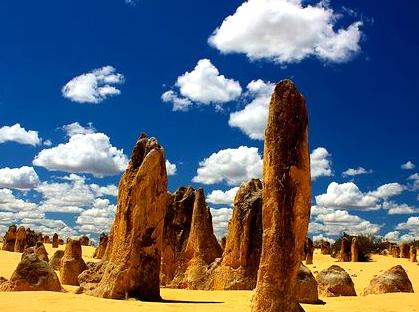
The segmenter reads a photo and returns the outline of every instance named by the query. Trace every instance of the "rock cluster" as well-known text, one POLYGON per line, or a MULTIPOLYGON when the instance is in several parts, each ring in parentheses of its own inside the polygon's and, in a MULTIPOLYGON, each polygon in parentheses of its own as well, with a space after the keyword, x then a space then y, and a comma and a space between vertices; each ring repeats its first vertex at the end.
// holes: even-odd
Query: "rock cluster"
POLYGON ((331 253, 331 246, 330 242, 326 241, 322 241, 321 246, 321 254, 326 255, 330 255, 331 253))
POLYGON ((403 292, 414 293, 413 289, 412 284, 407 275, 406 271, 399 265, 398 265, 386 271, 380 275, 375 277, 371 280, 369 286, 362 291, 362 295, 379 294, 399 292, 403 292))
POLYGON ((19 264, 9 280, 0 284, 0 291, 61 291, 62 289, 59 279, 54 270, 44 261, 40 260, 36 254, 28 254, 19 264))
POLYGON ((269 113, 265 136, 263 175, 263 204, 262 208, 263 230, 262 251, 258 274, 257 283, 252 302, 252 311, 282 311, 293 312, 302 310, 296 299, 294 292, 309 223, 311 190, 310 167, 308 140, 308 116, 304 98, 290 80, 284 80, 276 85, 269 107, 269 113))
POLYGON ((354 283, 348 273, 342 268, 336 265, 333 265, 327 269, 320 271, 316 278, 318 285, 318 289, 320 296, 326 297, 349 296, 356 296, 356 292, 354 287, 354 283))
POLYGON ((95 251, 93 255, 94 258, 98 259, 102 259, 105 253, 107 247, 108 241, 109 238, 107 234, 103 233, 101 233, 99 239, 99 244, 95 251))
POLYGON ((25 227, 21 226, 17 229, 16 233, 16 237, 14 249, 15 252, 23 252, 26 245, 26 231, 25 227))
POLYGON ((16 236, 17 228, 15 224, 11 224, 13 225, 10 225, 8 230, 5 235, 3 239, 3 243, 2 250, 13 252, 15 248, 16 236))
POLYGON ((120 181, 116 216, 111 231, 103 261, 106 261, 103 275, 100 281, 89 293, 99 297, 119 299, 130 297, 148 301, 161 300, 159 280, 161 253, 161 242, 167 198, 167 177, 165 163, 164 151, 155 138, 149 138, 143 133, 135 145, 129 165, 120 181))
POLYGON ((61 258, 60 273, 60 279, 63 284, 71 285, 75 285, 75 286, 79 285, 78 280, 78 275, 83 271, 87 269, 87 267, 82 257, 82 249, 80 240, 73 240, 71 239, 67 242, 63 257, 61 258))

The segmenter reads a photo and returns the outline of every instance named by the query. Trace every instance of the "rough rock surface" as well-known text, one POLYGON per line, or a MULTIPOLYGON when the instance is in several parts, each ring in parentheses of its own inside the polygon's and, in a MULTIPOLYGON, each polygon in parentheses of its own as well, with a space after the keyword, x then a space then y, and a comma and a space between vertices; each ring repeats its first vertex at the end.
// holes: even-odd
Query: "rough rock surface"
POLYGON ((301 264, 297 275, 297 279, 296 296, 299 302, 301 303, 314 304, 319 303, 318 292, 317 286, 318 286, 317 282, 311 271, 305 266, 301 264))
POLYGON ((415 245, 412 244, 410 247, 410 261, 413 262, 417 262, 417 250, 415 246, 415 245))
POLYGON ((42 242, 38 241, 36 244, 36 246, 34 248, 34 252, 38 257, 39 259, 44 261, 48 263, 49 261, 48 257, 48 253, 45 248, 45 247, 42 242))
POLYGON ((107 234, 103 233, 100 236, 99 240, 99 244, 94 253, 93 257, 97 259, 102 259, 105 253, 107 247, 108 241, 109 238, 107 234))
POLYGON ((37 239, 37 235, 34 231, 29 228, 27 228, 26 231, 26 246, 24 247, 34 247, 36 245, 37 239))
POLYGON ((359 262, 359 244, 357 238, 354 237, 352 240, 351 247, 351 261, 354 262, 359 262))
POLYGON ((16 233, 16 237, 14 249, 15 252, 19 252, 21 253, 23 252, 26 245, 26 231, 25 227, 21 226, 20 226, 17 231, 16 233))
POLYGON ((318 287, 319 295, 325 297, 350 296, 356 296, 356 292, 354 286, 354 284, 349 274, 342 268, 336 265, 332 265, 331 267, 322 271, 317 275, 316 279, 318 283, 318 287))
POLYGON ((58 234, 56 233, 54 233, 52 240, 52 248, 58 248, 58 243, 59 245, 58 240, 58 234))
POLYGON ((15 247, 16 236, 17 228, 15 224, 13 224, 9 226, 9 228, 4 237, 3 242, 2 250, 13 252, 15 247))
POLYGON ((185 253, 185 259, 187 263, 187 268, 183 282, 186 288, 191 289, 208 289, 206 285, 211 263, 213 263, 216 258, 220 258, 222 254, 222 249, 214 234, 212 222, 212 218, 209 207, 206 203, 204 192, 200 187, 195 193, 195 197, 190 232, 186 246, 185 253))
POLYGON ((403 258, 409 259, 410 257, 410 246, 406 243, 402 243, 400 246, 400 257, 403 258))
POLYGON ((149 138, 143 133, 136 144, 128 167, 120 181, 116 216, 111 231, 107 248, 103 260, 108 262, 105 269, 102 280, 98 284, 96 288, 89 293, 95 296, 118 299, 129 297, 134 297, 141 300, 150 301, 161 300, 159 276, 160 270, 162 233, 167 199, 167 178, 164 151, 155 138, 149 138))
POLYGON ((233 213, 229 223, 226 244, 224 250, 223 257, 220 264, 211 274, 209 287, 212 289, 225 290, 250 290, 255 289, 262 246, 262 182, 258 179, 253 179, 241 185, 235 197, 233 208, 233 213))
POLYGON ((339 261, 344 262, 349 262, 351 258, 350 259, 351 244, 347 237, 343 237, 341 241, 341 248, 339 256, 339 261))
POLYGON ((284 80, 276 85, 270 104, 268 120, 265 135, 263 177, 263 206, 262 210, 263 222, 263 233, 262 252, 258 274, 257 285, 252 302, 252 311, 257 312, 261 311, 292 312, 302 310, 295 297, 295 288, 309 222, 311 190, 310 167, 308 140, 308 114, 304 99, 295 86, 290 80, 284 80))
POLYGON ((400 247, 398 246, 394 246, 393 251, 393 257, 398 258, 400 258, 400 247))
POLYGON ((331 247, 330 242, 326 241, 323 241, 321 245, 321 254, 326 255, 330 255, 331 247))
POLYGON ((191 228, 193 208, 195 199, 195 190, 191 187, 181 187, 172 194, 168 193, 167 207, 164 224, 162 247, 162 257, 160 277, 162 285, 175 288, 183 288, 187 286, 183 284, 184 274, 187 268, 187 262, 185 256, 185 251, 191 228))
POLYGON ((79 284, 82 288, 83 286, 83 291, 90 291, 94 290, 97 286, 97 284, 101 281, 107 263, 102 261, 97 263, 91 264, 88 265, 88 269, 84 270, 83 272, 79 274, 78 279, 79 284))
POLYGON ((305 243, 304 250, 306 266, 308 264, 313 264, 313 260, 314 248, 313 241, 308 237, 307 236, 305 243))
POLYGON ((362 291, 362 295, 379 294, 399 292, 403 292, 414 293, 413 289, 412 284, 408 277, 406 272, 401 265, 397 265, 386 271, 380 275, 375 277, 371 280, 369 286, 362 291))
POLYGON ((64 284, 77 286, 79 285, 78 281, 78 277, 81 272, 87 269, 87 267, 82 257, 82 251, 81 244, 80 240, 73 240, 71 239, 67 242, 64 254, 61 260, 60 275, 61 282, 64 284))
POLYGON ((62 250, 57 250, 51 258, 49 262, 49 265, 55 270, 60 270, 61 264, 61 259, 62 259, 64 255, 64 251, 62 250))
POLYGON ((88 237, 84 235, 84 236, 81 237, 80 240, 82 246, 89 246, 89 237, 88 237))
POLYGON ((58 277, 53 269, 46 262, 39 259, 34 253, 24 258, 18 265, 11 277, 9 281, 0 284, 0 291, 61 291, 62 288, 58 277))

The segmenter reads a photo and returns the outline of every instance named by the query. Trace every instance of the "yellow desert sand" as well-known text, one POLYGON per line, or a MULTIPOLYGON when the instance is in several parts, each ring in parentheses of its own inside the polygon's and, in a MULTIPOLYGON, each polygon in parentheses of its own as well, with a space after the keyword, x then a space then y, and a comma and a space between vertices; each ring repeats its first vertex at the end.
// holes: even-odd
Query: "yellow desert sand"
MULTIPOLYGON (((167 289, 161 289, 162 297, 168 302, 160 303, 151 303, 132 300, 115 300, 92 297, 84 294, 78 295, 73 293, 78 287, 63 285, 67 292, 60 293, 52 292, 0 292, 0 311, 17 311, 48 312, 55 311, 59 312, 92 311, 174 311, 184 312, 193 311, 238 311, 243 312, 250 311, 250 303, 251 291, 202 291, 167 289)), ((419 267, 416 263, 412 263, 405 259, 401 259, 385 256, 374 255, 371 262, 366 263, 358 262, 337 263, 330 256, 322 255, 316 250, 314 256, 314 264, 308 266, 316 276, 316 272, 326 268, 333 264, 337 264, 344 268, 352 277, 358 294, 368 285, 373 276, 377 275, 395 265, 400 264, 405 268, 416 292, 412 294, 408 293, 403 293, 350 297, 320 298, 327 303, 323 305, 303 305, 306 312, 339 312, 343 311, 360 312, 366 311, 371 312, 396 312, 400 311, 407 312, 419 311, 419 267)), ((0 250, 0 275, 9 279, 21 257, 20 253, 9 252, 0 250)), ((91 258, 95 248, 83 246, 84 261, 98 261, 91 258)), ((51 258, 56 249, 52 249, 51 244, 44 244, 51 258)), ((63 250, 66 246, 59 246, 63 250)))

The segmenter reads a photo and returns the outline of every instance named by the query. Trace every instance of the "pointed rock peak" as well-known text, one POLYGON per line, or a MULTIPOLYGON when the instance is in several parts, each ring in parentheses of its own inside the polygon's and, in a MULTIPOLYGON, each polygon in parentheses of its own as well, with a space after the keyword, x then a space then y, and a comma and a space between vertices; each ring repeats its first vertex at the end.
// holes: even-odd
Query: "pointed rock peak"
POLYGON ((146 133, 141 133, 140 137, 139 138, 136 143, 132 152, 131 160, 128 169, 136 169, 140 167, 144 159, 148 154, 151 151, 155 149, 162 149, 156 138, 152 137, 149 138, 146 133))

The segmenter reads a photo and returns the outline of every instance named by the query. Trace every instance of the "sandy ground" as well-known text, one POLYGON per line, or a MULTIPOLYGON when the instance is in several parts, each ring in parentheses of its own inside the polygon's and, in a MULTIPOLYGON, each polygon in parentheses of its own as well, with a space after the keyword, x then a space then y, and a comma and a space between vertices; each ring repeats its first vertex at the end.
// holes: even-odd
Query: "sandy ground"
MULTIPOLYGON (((26 292, 0 293, 0 311, 29 311, 34 312, 49 311, 70 312, 81 311, 99 311, 103 312, 110 311, 177 311, 181 312, 196 311, 215 311, 219 312, 230 311, 238 311, 243 312, 250 311, 251 291, 196 291, 165 289, 161 289, 162 297, 168 302, 158 303, 147 303, 134 300, 123 301, 102 299, 83 295, 76 295, 72 292, 77 288, 64 285, 67 293, 41 292, 26 292)), ((368 263, 338 263, 352 276, 358 294, 366 287, 373 276, 395 265, 400 264, 406 269, 416 291, 416 294, 391 294, 353 297, 321 298, 327 303, 324 305, 303 305, 306 312, 336 312, 341 311, 362 312, 366 311, 371 312, 409 312, 414 311, 419 312, 419 266, 409 262, 405 259, 397 259, 386 256, 373 256, 373 261, 368 263)), ((16 267, 21 255, 17 253, 4 252, 0 250, 0 275, 9 278, 16 267)), ((316 250, 314 258, 314 265, 308 265, 314 273, 328 267, 336 261, 332 257, 320 255, 316 250)), ((83 253, 86 261, 92 261, 93 247, 83 247, 83 253)), ((51 245, 46 244, 46 248, 51 257, 53 253, 51 245)))

